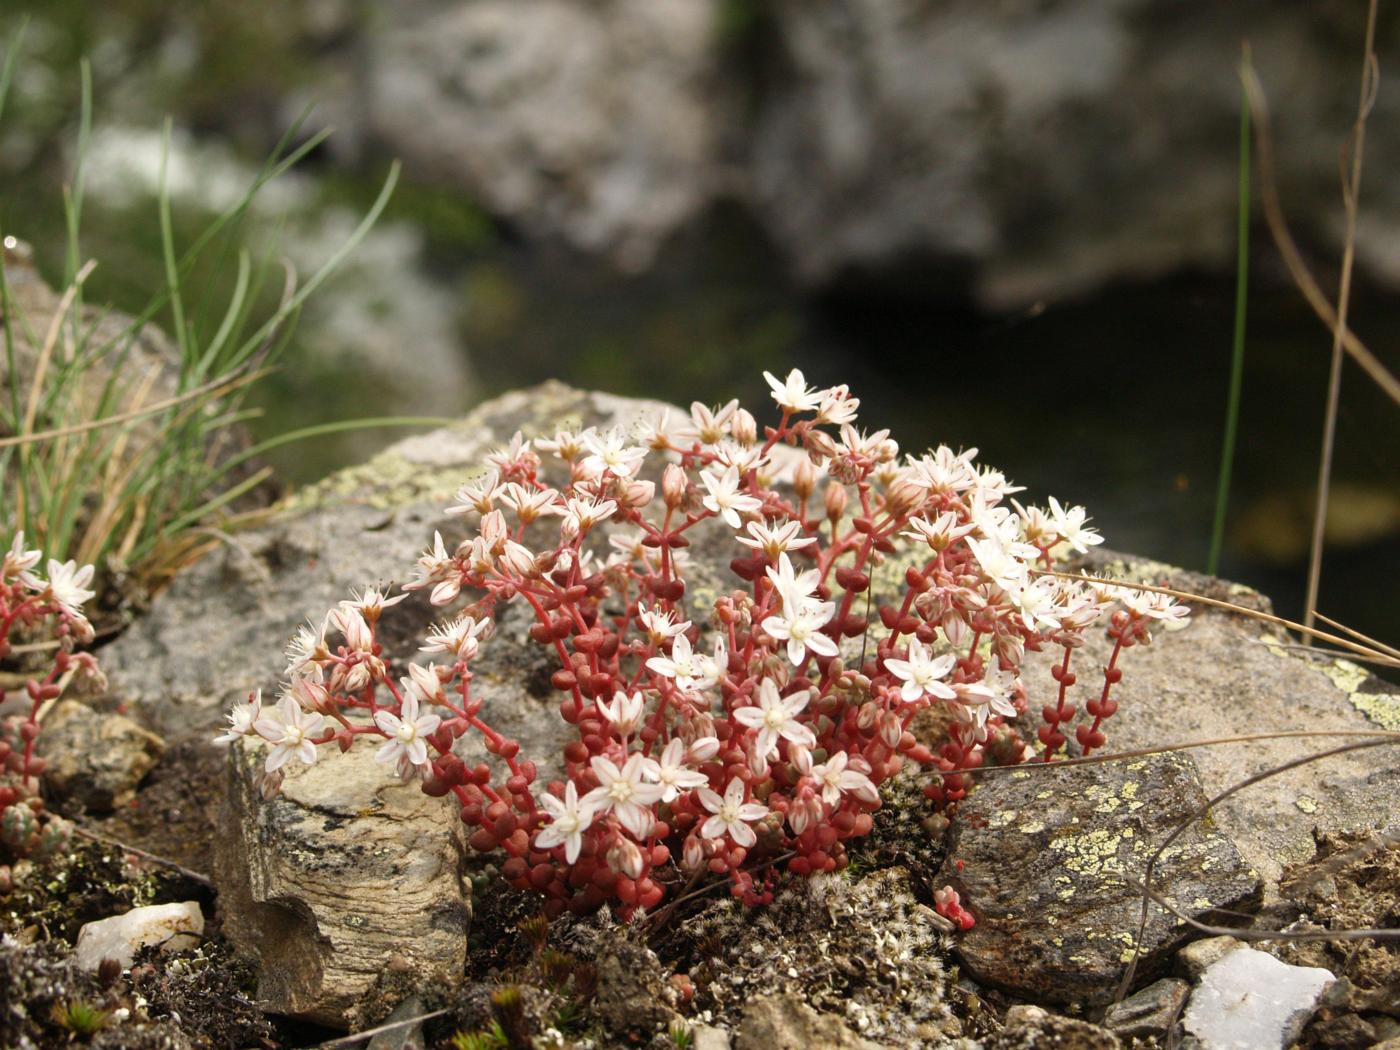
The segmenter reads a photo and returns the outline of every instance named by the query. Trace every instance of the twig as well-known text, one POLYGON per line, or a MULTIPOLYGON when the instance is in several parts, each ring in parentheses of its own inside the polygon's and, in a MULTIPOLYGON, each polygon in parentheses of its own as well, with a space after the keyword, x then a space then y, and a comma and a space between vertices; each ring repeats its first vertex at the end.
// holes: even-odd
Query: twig
POLYGON ((963 775, 1021 771, 1049 771, 1061 768, 1125 760, 1190 749, 1234 743, 1251 742, 1274 739, 1332 737, 1361 737, 1379 742, 1390 740, 1400 743, 1400 731, 1374 730, 1286 730, 1263 733, 1248 734, 1169 744, 1120 752, 1042 762, 987 766, 957 770, 963 775))
POLYGON ((1332 331, 1340 330, 1343 347, 1372 379, 1391 399, 1400 405, 1400 382, 1347 326, 1339 326, 1335 310, 1308 268, 1288 228, 1282 210, 1274 180, 1272 144, 1267 103, 1262 86, 1252 69, 1246 68, 1243 73, 1256 129, 1261 208, 1275 243, 1295 283, 1316 315, 1332 331))
POLYGON ((1315 616, 1329 626, 1338 629, 1396 659, 1400 659, 1400 650, 1381 642, 1318 612, 1315 616))
POLYGON ((1242 790, 1271 777, 1312 762, 1357 750, 1397 743, 1392 734, 1385 737, 1352 743, 1303 756, 1244 779, 1207 800, 1173 830, 1150 857, 1144 870, 1143 893, 1139 922, 1131 957, 1115 995, 1115 1002, 1123 1001, 1130 990, 1135 975, 1148 920, 1153 869, 1164 852, 1175 840, 1197 821, 1206 815, 1214 806, 1242 790))
POLYGON ((79 825, 74 825, 74 833, 91 840, 138 856, 146 860, 169 868, 176 871, 183 876, 210 889, 216 889, 214 882, 207 876, 192 870, 170 859, 161 857, 139 848, 98 834, 79 825))
POLYGON ((386 1023, 373 1028, 318 1044, 316 1050, 336 1050, 336 1048, 351 1047, 364 1040, 385 1032, 394 1030, 447 1014, 450 1009, 442 1008, 402 1020, 386 1023))
POLYGON ((1241 615, 1303 633, 1369 657, 1376 655, 1372 649, 1359 643, 1274 615, 1233 603, 1171 588, 1053 570, 1031 569, 1034 575, 1048 575, 1063 579, 1102 584, 1168 595, 1189 602, 1223 609, 1241 615))
MULTIPOLYGON (((1364 151, 1366 120, 1374 100, 1377 83, 1373 78, 1373 71, 1377 70, 1374 43, 1378 0, 1369 0, 1358 111, 1353 130, 1353 144, 1350 171, 1344 182, 1343 190, 1346 228, 1333 338, 1322 448, 1319 464, 1316 502, 1311 540, 1303 622, 1310 627, 1315 619, 1329 498, 1343 359, 1342 333, 1346 330, 1354 260, 1358 199, 1364 151)), ((1311 639, 1305 635, 1302 644, 1309 647, 1311 639)))
POLYGON ((1214 936, 1228 936, 1241 941, 1346 941, 1367 939, 1386 941, 1400 941, 1400 929, 1369 929, 1277 931, 1248 928, 1217 926, 1200 922, 1170 903, 1162 894, 1129 877, 1125 877, 1124 882, 1135 890, 1142 890, 1155 902, 1190 926, 1204 933, 1214 936))

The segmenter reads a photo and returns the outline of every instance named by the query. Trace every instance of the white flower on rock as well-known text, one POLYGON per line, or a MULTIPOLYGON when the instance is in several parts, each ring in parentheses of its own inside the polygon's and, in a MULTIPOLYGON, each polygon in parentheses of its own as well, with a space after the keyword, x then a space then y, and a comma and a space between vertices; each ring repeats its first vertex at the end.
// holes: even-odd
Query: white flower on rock
POLYGON ((738 530, 742 525, 740 514, 759 511, 763 503, 757 498, 741 493, 740 488, 741 479, 738 467, 731 466, 721 475, 709 470, 700 472, 700 480, 709 493, 702 500, 703 507, 720 516, 731 528, 738 530))
POLYGON ((907 703, 913 703, 925 695, 945 699, 954 699, 957 695, 954 689, 942 680, 952 669, 956 661, 954 654, 945 654, 935 658, 917 639, 910 642, 907 660, 887 659, 885 665, 889 672, 904 682, 901 688, 901 698, 907 703))
POLYGON ((843 751, 834 754, 824 763, 812 767, 810 774, 820 787, 823 800, 830 805, 838 805, 842 794, 848 793, 868 803, 878 803, 880 798, 877 788, 867 775, 852 768, 848 768, 849 754, 843 751))
POLYGON ((670 740, 658 760, 646 759, 645 772, 664 788, 659 801, 668 803, 674 801, 680 791, 708 785, 708 778, 703 774, 685 765, 688 755, 684 741, 677 737, 670 740))
POLYGON ((583 443, 591 454, 582 461, 581 466, 586 476, 596 477, 607 471, 618 477, 632 477, 640 467, 646 456, 646 449, 628 445, 622 431, 614 430, 602 435, 591 433, 584 436, 583 443))
POLYGON ((252 733, 255 721, 259 718, 262 706, 262 693, 260 688, 250 694, 247 702, 236 705, 227 716, 228 725, 224 733, 214 738, 214 744, 226 745, 252 733))
POLYGON ((757 705, 736 708, 732 714, 733 719, 748 728, 758 729, 755 751, 760 757, 769 757, 776 751, 779 738, 812 748, 817 741, 811 729, 797 721, 796 717, 808 704, 810 694, 805 690, 784 698, 780 697, 775 683, 770 678, 760 682, 757 705))
POLYGON ((263 710, 252 726, 258 735, 273 746, 267 757, 265 767, 268 773, 277 772, 295 755, 305 764, 314 764, 317 758, 317 750, 312 738, 323 729, 325 718, 320 713, 305 711, 291 695, 284 695, 270 711, 263 710))
POLYGON ((815 537, 801 535, 802 527, 798 521, 788 520, 770 527, 761 522, 751 520, 746 527, 750 537, 741 536, 737 537, 739 543, 763 552, 771 559, 775 561, 787 551, 802 548, 818 542, 815 537))
POLYGON ((598 755, 591 759, 590 765, 600 784, 584 797, 584 802, 594 807, 599 817, 611 811, 627 830, 638 840, 644 840, 650 836, 656 818, 651 807, 664 793, 663 785, 643 782, 646 759, 640 753, 633 753, 620 768, 608 758, 598 755))
POLYGON ((701 833, 702 838, 718 838, 727 834, 737 845, 747 848, 756 844, 756 834, 748 824, 766 817, 769 811, 761 804, 744 802, 746 789, 743 781, 736 777, 729 782, 723 797, 707 787, 702 787, 696 792, 702 804, 712 815, 702 824, 701 833))
POLYGON ((544 850, 565 845, 565 860, 572 865, 577 861, 582 845, 582 834, 594 822, 595 808, 585 799, 581 801, 578 796, 576 785, 571 781, 566 784, 565 795, 562 800, 550 794, 540 796, 540 803, 550 814, 551 822, 537 833, 534 844, 537 849, 544 850))
POLYGON ((435 732, 441 724, 441 717, 433 713, 420 714, 417 689, 405 688, 399 716, 382 710, 375 713, 374 720, 378 728, 390 738, 376 752, 376 760, 394 766, 404 759, 414 766, 424 766, 428 760, 425 737, 435 732))
POLYGON ((618 689, 614 694, 611 703, 598 699, 596 703, 597 708, 621 737, 625 738, 636 730, 641 721, 644 707, 644 698, 640 691, 629 694, 618 689))
POLYGON ((809 651, 816 656, 835 657, 838 653, 837 642, 820 630, 834 615, 835 603, 808 601, 800 604, 786 603, 782 615, 766 618, 762 623, 763 630, 773 638, 785 642, 788 658, 794 666, 800 666, 807 660, 809 651))
POLYGON ((645 663, 648 669, 663 677, 674 679, 678 688, 688 691, 698 688, 706 688, 714 684, 720 672, 719 649, 714 660, 702 653, 695 653, 687 636, 679 633, 673 641, 671 655, 652 657, 645 663))

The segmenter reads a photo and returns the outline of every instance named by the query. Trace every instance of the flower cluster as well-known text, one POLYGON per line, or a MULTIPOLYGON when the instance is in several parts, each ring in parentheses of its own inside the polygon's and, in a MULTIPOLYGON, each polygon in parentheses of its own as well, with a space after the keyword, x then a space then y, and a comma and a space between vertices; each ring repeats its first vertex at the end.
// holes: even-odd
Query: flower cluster
POLYGON ((95 573, 91 565, 79 568, 75 562, 47 561, 47 579, 35 571, 43 558, 39 550, 26 550, 24 533, 18 533, 0 559, 0 666, 18 669, 5 676, 23 685, 12 692, 0 692, 0 816, 0 841, 13 855, 51 851, 63 834, 61 822, 46 820, 37 789, 45 760, 34 752, 44 709, 58 698, 75 674, 99 674, 95 658, 74 648, 92 642, 94 632, 81 607, 95 595, 88 587, 95 573))
POLYGON ((1020 670, 1026 652, 1060 646, 1057 704, 1045 706, 1041 756, 1047 760, 1066 744, 1072 654, 1106 613, 1116 642, 1101 694, 1076 736, 1083 752, 1101 746, 1120 649, 1148 640, 1151 622, 1185 614, 1174 604, 1051 572, 1054 556, 1101 542, 1080 507, 1025 507, 1002 473, 977 464, 975 450, 904 456, 887 432, 856 429, 857 400, 844 385, 817 391, 796 370, 784 379, 767 376, 780 417, 766 428, 736 402, 621 428, 516 438, 487 457, 487 472, 463 486, 448 514, 468 519, 468 538, 451 548, 438 533, 406 588, 456 610, 424 637, 419 662, 393 667, 379 640, 380 618, 407 595, 366 590, 302 629, 288 648, 287 683, 274 707, 255 694, 231 713, 224 741, 252 735, 268 744, 263 790, 275 793, 288 761, 313 762, 323 744, 348 749, 361 734, 378 739, 378 760, 431 795, 455 795, 475 849, 505 852, 500 871, 514 884, 546 894, 548 910, 654 907, 677 888, 712 873, 750 904, 768 900, 781 868, 802 875, 844 867, 847 842, 870 831, 883 784, 911 760, 937 770, 925 794, 947 807, 966 792, 961 772, 987 761, 1020 762, 1029 752, 1013 723, 1028 705, 1020 670), (552 655, 560 716, 573 730, 561 756, 548 764, 490 725, 473 669, 503 608, 513 602, 529 610, 529 638, 552 655), (733 588, 699 609, 688 603, 692 541, 729 550, 733 588), (478 733, 494 761, 468 766, 453 749, 456 740, 478 733))

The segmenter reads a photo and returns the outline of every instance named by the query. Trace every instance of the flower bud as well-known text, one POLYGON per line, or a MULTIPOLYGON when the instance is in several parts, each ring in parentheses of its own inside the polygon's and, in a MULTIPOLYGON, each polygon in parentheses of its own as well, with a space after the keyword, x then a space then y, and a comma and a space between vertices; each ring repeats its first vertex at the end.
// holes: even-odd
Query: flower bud
POLYGON ((684 470, 678 465, 673 463, 667 465, 663 473, 662 482, 663 498, 668 508, 674 509, 678 507, 685 501, 688 483, 684 470))
POLYGON ((795 468, 793 480, 793 487, 800 501, 807 501, 814 491, 818 475, 816 468, 810 459, 802 459, 795 468))
POLYGON ((863 731, 869 731, 876 725, 880 712, 877 704, 871 699, 860 706, 857 716, 857 725, 863 731))
POLYGON ((906 517, 923 503, 926 497, 926 490, 911 479, 902 476, 896 478, 885 493, 886 506, 890 514, 899 518, 906 517))
POLYGON ((639 847, 629 839, 620 838, 606 851, 606 861, 610 869, 618 874, 636 880, 641 877, 644 867, 644 861, 639 847))
POLYGON ((507 540, 500 560, 512 574, 523 577, 531 577, 537 574, 534 554, 527 547, 513 540, 507 540))
POLYGON ((811 749, 803 745, 790 743, 788 749, 789 759, 800 774, 805 775, 810 774, 812 766, 811 749))
POLYGON ((703 844, 698 836, 691 834, 686 839, 683 846, 681 863, 683 868, 690 871, 698 869, 705 861, 705 852, 703 844))
POLYGON ((902 723, 898 715, 892 711, 885 711, 879 719, 879 735, 882 742, 892 750, 897 748, 903 733, 902 723))
POLYGON ((757 424, 753 415, 747 410, 741 407, 736 410, 731 420, 730 427, 730 434, 739 445, 746 447, 751 446, 757 442, 757 424))
POLYGON ((824 497, 825 508, 828 516, 831 520, 836 521, 840 519, 846 510, 848 499, 847 491, 843 485, 833 481, 828 484, 825 490, 824 497))
POLYGON ((828 434, 820 430, 812 429, 807 432, 805 440, 805 445, 810 457, 818 461, 832 458, 837 452, 837 446, 833 438, 828 434))
POLYGON ((651 503, 655 495, 655 482, 644 480, 634 480, 627 485, 623 500, 627 505, 636 508, 643 508, 651 503))

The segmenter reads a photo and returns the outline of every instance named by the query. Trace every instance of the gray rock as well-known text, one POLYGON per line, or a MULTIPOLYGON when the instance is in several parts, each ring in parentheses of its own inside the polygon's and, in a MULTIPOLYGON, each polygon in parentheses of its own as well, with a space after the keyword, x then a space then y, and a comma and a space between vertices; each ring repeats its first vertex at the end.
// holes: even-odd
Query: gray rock
POLYGON ((1192 941, 1179 950, 1176 957, 1177 965, 1184 975, 1194 981, 1198 979, 1212 965, 1227 954, 1243 946, 1242 942, 1228 936, 1217 936, 1192 941))
POLYGON ((1031 1004, 1010 1007, 1006 1014, 1003 1029, 985 1042, 986 1050, 1035 1050, 1039 1048, 1055 1047, 1061 1050, 1118 1050, 1121 1044, 1117 1036, 1103 1028, 1085 1021, 1054 1014, 1031 1004))
POLYGON ((1190 986, 1187 982, 1176 978, 1165 978, 1155 982, 1107 1010, 1102 1025, 1123 1038, 1151 1038, 1164 1036, 1176 1022, 1189 994, 1190 986))
POLYGON ((692 1050, 731 1050, 732 1045, 729 1032, 724 1029, 709 1025, 695 1024, 690 1027, 690 1033, 692 1040, 691 1046, 692 1050))
MULTIPOLYGON (((969 796, 954 823, 948 857, 935 883, 955 885, 978 921, 956 941, 958 955, 975 978, 1045 1002, 1107 1003, 1133 952, 1142 898, 1129 882, 1142 879, 1146 863, 1166 834, 1205 800, 1191 758, 1173 754, 1124 762, 1057 769, 1021 769, 987 778, 969 796)), ((1239 909, 1258 899, 1259 881, 1224 834, 1195 824, 1170 847, 1153 872, 1153 888, 1189 914, 1208 917, 1215 909, 1239 909)), ((1188 932, 1183 923, 1153 906, 1141 945, 1140 975, 1153 975, 1188 932)))
POLYGON ((256 786, 266 745, 247 741, 230 749, 229 788, 224 825, 229 832, 218 840, 215 861, 226 933, 241 952, 254 956, 260 964, 258 996, 268 1010, 342 1027, 357 1027, 377 1005, 373 992, 385 981, 450 989, 462 981, 471 911, 470 892, 459 871, 465 840, 453 801, 425 796, 416 784, 404 785, 385 777, 369 746, 360 746, 334 759, 289 770, 279 796, 264 802, 256 786))
POLYGON ((649 948, 614 937, 606 942, 596 959, 597 981, 595 1008, 609 1030, 618 1033, 632 1033, 642 1042, 681 1020, 675 1009, 678 1000, 676 988, 667 980, 666 969, 649 948))
POLYGON ((822 1047, 834 1050, 881 1050, 882 1045, 859 1036, 834 1015, 817 1013, 795 994, 757 998, 746 1007, 734 1044, 735 1050, 808 1050, 813 1047, 822 1047))
POLYGON ((385 1028, 370 1039, 365 1050, 424 1050, 423 1022, 412 1020, 425 1012, 422 1000, 414 994, 404 1000, 375 1028, 385 1028))
MULTIPOLYGON (((436 528, 452 536, 452 521, 441 514, 465 479, 480 471, 483 456, 521 428, 528 435, 552 433, 566 422, 624 426, 666 408, 658 403, 574 390, 554 382, 490 400, 454 426, 403 440, 372 459, 297 494, 270 525, 240 534, 238 546, 212 554, 179 576, 136 624, 103 652, 103 664, 115 691, 141 707, 147 718, 165 735, 213 729, 230 707, 260 686, 272 696, 284 666, 283 647, 308 616, 318 618, 356 587, 405 581, 436 528)), ((501 703, 492 716, 511 734, 556 730, 557 719, 536 718, 549 687, 539 690, 504 640, 513 631, 522 638, 526 625, 508 619, 502 626, 503 643, 484 650, 503 663, 481 665, 501 703)), ((387 643, 392 657, 414 656, 419 633, 436 615, 421 595, 395 608, 387 643)))
POLYGON ((140 948, 155 945, 172 952, 199 946, 204 932, 204 919, 198 902, 185 902, 139 907, 119 915, 86 923, 79 929, 74 951, 77 964, 85 970, 96 971, 104 959, 114 959, 125 969, 132 965, 136 953, 140 948))
MULTIPOLYGON (((1348 661, 1281 647, 1281 638, 1251 619, 1198 608, 1186 630, 1157 633, 1151 646, 1133 648, 1122 658, 1123 680, 1113 688, 1119 712, 1104 724, 1110 751, 1273 731, 1359 731, 1400 728, 1400 690, 1348 661)), ((1212 809, 1212 818, 1266 882, 1266 900, 1273 900, 1282 866, 1311 860, 1315 848, 1314 829, 1400 831, 1400 774, 1392 747, 1374 747, 1301 766, 1242 791, 1212 809)), ((1284 738, 1199 748, 1191 751, 1207 796, 1213 796, 1249 776, 1346 740, 1284 738)), ((1148 583, 1156 583, 1258 608, 1269 601, 1248 588, 1107 551, 1086 563, 1089 570, 1148 583)), ((1080 705, 1101 687, 1100 669, 1110 652, 1107 639, 1095 632, 1073 659, 1080 681, 1075 698, 1080 705)), ((1030 691, 1030 712, 1053 700, 1049 652, 1028 657, 1024 677, 1030 691)))
POLYGON ((1192 995, 1183 1018, 1184 1028, 1203 1050, 1233 1050, 1237 1048, 1263 1049, 1288 1047, 1298 1038, 1327 986, 1335 979, 1329 971, 1320 968, 1291 966, 1262 951, 1243 947, 1224 956, 1209 967, 1192 995))
POLYGON ((129 718, 115 713, 100 713, 77 701, 63 700, 49 713, 38 745, 47 762, 44 782, 58 797, 71 799, 91 812, 107 812, 130 801, 141 781, 158 762, 165 749, 163 738, 142 728, 129 718))
POLYGON ((617 0, 599 5, 556 0, 486 0, 463 5, 418 1, 399 5, 367 38, 367 112, 369 129, 419 176, 467 189, 490 209, 536 235, 554 236, 633 268, 648 263, 660 241, 692 217, 710 196, 709 178, 717 150, 717 114, 711 102, 720 81, 714 40, 719 6, 706 0, 617 0))
MULTIPOLYGON (((912 258, 967 270, 982 301, 1006 307, 1087 289, 1108 279, 1147 278, 1187 265, 1219 266, 1230 257, 1237 188, 1233 141, 1238 122, 1240 40, 1246 35, 1277 112, 1281 174, 1293 216, 1316 215, 1320 235, 1337 238, 1336 150, 1354 113, 1363 26, 1352 20, 1343 39, 1319 12, 1245 4, 1204 18, 1200 7, 1133 0, 997 4, 872 0, 783 0, 768 7, 780 61, 771 61, 751 144, 751 199, 799 275, 818 283, 848 270, 897 270, 912 258)), ((1366 256, 1380 272, 1400 273, 1393 235, 1396 195, 1386 187, 1370 196, 1366 256)), ((1386 133, 1367 160, 1394 156, 1400 137, 1386 133)), ((1394 122, 1376 112, 1371 127, 1394 122)))

